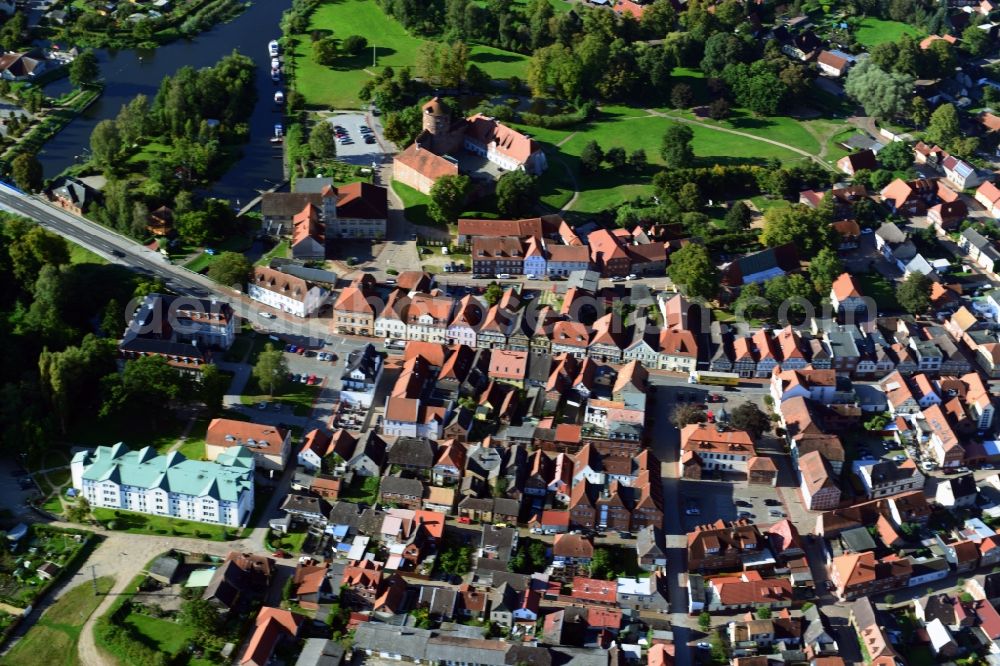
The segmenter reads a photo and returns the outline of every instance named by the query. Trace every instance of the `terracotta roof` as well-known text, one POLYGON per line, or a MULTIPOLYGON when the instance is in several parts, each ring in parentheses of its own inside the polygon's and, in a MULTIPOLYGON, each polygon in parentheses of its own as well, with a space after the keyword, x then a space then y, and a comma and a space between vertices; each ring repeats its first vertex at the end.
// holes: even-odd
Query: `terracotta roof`
POLYGON ((838 276, 832 285, 832 292, 836 297, 838 301, 842 302, 852 297, 859 297, 863 296, 858 285, 851 274, 845 272, 838 276))
POLYGON ((596 263, 607 262, 613 259, 620 259, 627 258, 627 254, 613 234, 609 231, 605 229, 597 229, 589 234, 587 238, 590 246, 592 260, 596 263))
MULTIPOLYGON (((983 197, 988 201, 992 203, 1000 199, 1000 189, 993 182, 986 181, 980 185, 976 192, 976 195, 983 197)), ((996 118, 999 126, 1000 124, 1000 118, 996 118)))
POLYGON ((576 246, 564 245, 558 245, 548 244, 546 248, 549 254, 548 262, 558 262, 589 263, 590 259, 590 252, 589 248, 581 244, 576 246))
POLYGON ((577 599, 587 601, 602 602, 612 604, 616 603, 617 599, 617 583, 614 581, 607 581, 581 577, 574 577, 572 585, 572 591, 571 596, 577 599))
POLYGON ((303 617, 289 611, 271 607, 262 607, 255 620, 256 628, 250 639, 239 664, 252 664, 256 666, 264 666, 268 663, 279 640, 284 635, 297 636, 304 621, 303 617))
POLYGON ((300 212, 293 217, 292 241, 292 245, 296 245, 303 240, 310 237, 317 241, 318 243, 323 244, 324 240, 324 227, 319 221, 319 210, 313 203, 309 202, 305 206, 300 212))
POLYGON ((485 146, 495 144, 496 151, 522 164, 526 162, 540 147, 531 139, 525 135, 493 119, 479 113, 467 119, 466 137, 474 140, 485 146))
POLYGON ((735 576, 724 578, 715 578, 708 581, 717 591, 721 603, 726 606, 735 605, 767 604, 792 600, 792 586, 790 580, 783 578, 744 581, 735 576))
POLYGON ((338 187, 339 195, 336 210, 337 218, 350 219, 383 220, 387 218, 388 204, 388 196, 385 188, 368 183, 359 181, 338 187))
POLYGON ((421 148, 418 144, 414 143, 394 157, 394 162, 410 168, 431 180, 436 180, 447 175, 457 176, 459 172, 457 164, 436 154, 430 150, 421 148))
POLYGON ((583 347, 587 347, 589 343, 589 334, 587 326, 579 322, 569 321, 559 321, 554 324, 552 339, 553 344, 560 344, 570 346, 583 347))
POLYGON ((491 355, 490 360, 489 373, 490 377, 502 379, 524 380, 527 370, 528 352, 522 351, 494 350, 491 355))
POLYGON ((799 467, 802 478, 811 496, 823 488, 837 487, 833 477, 833 473, 825 457, 818 451, 812 451, 799 456, 799 467))
POLYGON ((594 553, 594 547, 593 543, 589 538, 582 535, 564 534, 557 534, 553 539, 552 555, 555 556, 590 559, 594 553))
POLYGON ((460 218, 457 222, 457 234, 461 236, 489 236, 542 237, 544 234, 543 219, 537 216, 536 218, 493 220, 495 219, 472 219, 460 218))
POLYGON ((420 404, 418 399, 401 397, 390 397, 387 402, 385 418, 388 420, 409 423, 417 423, 419 416, 419 410, 420 404))
POLYGON ((347 286, 341 293, 334 305, 333 310, 335 311, 348 312, 374 315, 374 308, 362 290, 356 286, 347 286))
POLYGON ((406 324, 411 325, 424 325, 419 322, 421 317, 428 316, 433 320, 429 325, 443 327, 447 326, 454 301, 451 297, 435 297, 425 294, 414 294, 406 311, 406 324))
POLYGON ((846 58, 834 52, 822 50, 817 58, 818 63, 827 65, 841 71, 851 62, 846 58))
POLYGON ((750 457, 755 455, 755 448, 751 437, 746 431, 738 430, 719 430, 720 426, 707 425, 703 423, 687 424, 681 431, 681 450, 737 453, 750 457))
POLYGON ((698 355, 698 346, 694 335, 691 331, 679 329, 663 329, 660 333, 659 340, 660 352, 670 356, 683 356, 696 358, 698 355))
POLYGON ((216 418, 210 422, 205 439, 207 445, 222 447, 226 448, 238 446, 248 447, 252 452, 267 455, 280 455, 287 431, 273 426, 220 418, 216 418))

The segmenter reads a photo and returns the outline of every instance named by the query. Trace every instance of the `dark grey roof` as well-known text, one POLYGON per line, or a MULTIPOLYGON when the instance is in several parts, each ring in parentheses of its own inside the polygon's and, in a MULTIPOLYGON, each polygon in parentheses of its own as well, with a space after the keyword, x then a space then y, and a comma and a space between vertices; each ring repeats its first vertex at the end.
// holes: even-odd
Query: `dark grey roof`
POLYGON ((528 367, 526 380, 530 383, 538 383, 542 385, 546 384, 551 373, 552 361, 551 355, 547 354, 542 354, 534 353, 529 355, 528 360, 528 367))
POLYGON ((416 479, 403 478, 399 476, 387 476, 382 478, 380 488, 380 493, 384 494, 392 494, 422 498, 424 486, 422 482, 416 479))
POLYGON ((60 198, 69 200, 82 209, 91 201, 95 198, 95 191, 83 182, 75 178, 68 177, 63 180, 62 184, 53 189, 53 194, 60 198))
POLYGON ((315 194, 320 194, 325 186, 335 187, 333 178, 329 177, 302 177, 295 180, 294 190, 296 193, 315 194))
POLYGON ((636 546, 637 556, 641 558, 648 555, 654 558, 665 558, 666 556, 663 546, 663 532, 650 525, 639 530, 636 536, 636 546))
POLYGON ((169 356, 174 356, 204 360, 205 356, 203 350, 194 345, 160 339, 132 337, 122 341, 119 345, 120 350, 142 354, 153 354, 169 356))
MULTIPOLYGON (((504 570, 493 572, 493 586, 495 587, 505 583, 514 589, 520 592, 525 590, 529 587, 531 580, 530 576, 507 571, 505 567, 504 570)), ((485 561, 479 560, 480 565, 485 561)))
POLYGON ((294 666, 339 666, 343 660, 344 648, 338 643, 332 640, 320 638, 308 638, 294 666))
POLYGON ((421 437, 399 437, 389 450, 387 459, 390 465, 397 465, 423 467, 429 468, 433 466, 435 459, 435 445, 431 440, 421 437))
POLYGON ((862 527, 858 527, 840 532, 840 538, 843 544, 852 552, 861 552, 875 550, 877 546, 873 538, 866 528, 862 527))
POLYGON ((155 559, 148 569, 149 574, 159 576, 169 581, 172 581, 180 565, 180 561, 173 557, 165 555, 155 559))
POLYGON ((348 376, 357 371, 362 373, 366 381, 373 382, 376 378, 379 366, 380 357, 372 344, 368 343, 364 347, 352 351, 348 356, 343 375, 348 376))
POLYGON ((356 530, 360 519, 359 506, 352 503, 339 501, 332 503, 328 512, 327 516, 329 524, 342 525, 347 525, 352 529, 356 530))
POLYGON ((978 495, 978 488, 974 478, 973 474, 969 473, 960 476, 952 477, 947 481, 950 483, 953 495, 957 498, 978 495))
POLYGON ((290 260, 277 258, 269 262, 269 267, 286 274, 301 278, 308 281, 332 286, 336 285, 339 277, 336 273, 320 269, 304 267, 290 260))
POLYGON ((600 272, 589 270, 584 271, 572 271, 567 281, 567 289, 573 287, 594 293, 597 291, 600 278, 600 272))
POLYGON ((438 586, 421 586, 418 601, 418 606, 427 608, 430 614, 435 617, 448 619, 452 617, 454 613, 459 593, 456 589, 446 588, 438 586))
POLYGON ((904 232, 895 224, 891 222, 885 222, 874 232, 885 241, 891 244, 897 244, 906 242, 908 235, 904 232))
POLYGON ((281 506, 281 510, 292 513, 326 516, 330 508, 329 504, 322 498, 302 494, 290 493, 285 499, 281 506))
POLYGON ((493 500, 493 512, 505 515, 518 515, 520 511, 521 502, 518 500, 500 497, 493 500))

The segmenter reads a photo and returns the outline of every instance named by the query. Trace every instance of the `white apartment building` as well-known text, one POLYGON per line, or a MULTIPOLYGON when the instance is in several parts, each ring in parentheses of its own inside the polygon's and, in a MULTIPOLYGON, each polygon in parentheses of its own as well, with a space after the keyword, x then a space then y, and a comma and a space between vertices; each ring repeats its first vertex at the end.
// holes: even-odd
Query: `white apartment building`
POLYGON ((246 523, 254 508, 254 457, 246 448, 238 447, 228 450, 214 462, 191 461, 177 452, 159 456, 150 446, 134 452, 120 442, 112 447, 102 446, 92 451, 80 451, 74 457, 71 464, 72 486, 85 497, 92 507, 120 509, 161 516, 238 527, 246 523))
POLYGON ((331 292, 305 280, 267 267, 259 266, 254 268, 254 274, 248 286, 247 293, 250 298, 268 306, 299 317, 310 316, 325 304, 331 292))

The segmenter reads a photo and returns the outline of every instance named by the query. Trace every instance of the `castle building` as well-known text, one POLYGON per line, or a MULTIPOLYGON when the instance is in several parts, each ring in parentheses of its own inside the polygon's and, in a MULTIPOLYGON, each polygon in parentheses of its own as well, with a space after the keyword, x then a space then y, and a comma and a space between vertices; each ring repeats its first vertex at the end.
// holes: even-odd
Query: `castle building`
POLYGON ((540 146, 532 139, 492 118, 479 114, 468 118, 454 119, 446 104, 436 97, 422 107, 422 130, 414 143, 394 158, 393 179, 428 195, 435 181, 444 176, 460 174, 458 155, 462 150, 485 158, 505 171, 523 170, 531 174, 539 174, 547 168, 545 155, 540 146))

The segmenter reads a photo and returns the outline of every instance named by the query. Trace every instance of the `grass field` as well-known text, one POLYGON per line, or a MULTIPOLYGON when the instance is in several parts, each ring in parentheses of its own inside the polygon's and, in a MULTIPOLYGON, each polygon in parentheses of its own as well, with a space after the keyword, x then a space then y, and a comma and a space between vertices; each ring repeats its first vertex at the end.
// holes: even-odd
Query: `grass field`
MULTIPOLYGON (((376 65, 372 65, 372 50, 368 49, 357 57, 342 57, 331 67, 320 65, 312 58, 312 43, 308 35, 296 35, 297 42, 293 50, 295 63, 295 88, 303 94, 308 105, 338 108, 354 108, 362 104, 357 93, 375 71, 385 67, 416 67, 418 50, 425 40, 409 35, 397 21, 385 15, 377 5, 369 0, 339 0, 321 4, 311 17, 310 32, 332 30, 338 39, 354 34, 364 37, 375 47, 376 65)), ((493 78, 526 77, 528 58, 523 55, 479 45, 470 45, 470 62, 477 65, 493 78)))
POLYGON ((114 582, 112 577, 97 578, 98 595, 94 595, 92 585, 88 583, 82 584, 68 592, 51 606, 28 632, 3 659, 3 663, 9 666, 36 666, 41 663, 50 666, 74 666, 78 663, 76 646, 82 626, 102 601, 114 582))
POLYGON ((860 22, 860 26, 856 32, 855 37, 858 43, 869 48, 885 42, 896 42, 904 33, 916 37, 922 37, 923 33, 916 28, 905 23, 878 19, 871 17, 866 17, 860 22))
POLYGON ((141 534, 167 535, 207 539, 215 541, 225 541, 227 533, 233 533, 235 528, 227 529, 220 525, 188 521, 121 510, 117 510, 97 508, 92 511, 95 518, 104 525, 113 520, 116 524, 116 530, 130 533, 141 534))
POLYGON ((855 276, 859 283, 859 287, 862 293, 874 300, 879 310, 897 311, 899 307, 893 286, 887 279, 876 273, 868 273, 855 276))
POLYGON ((91 263, 98 264, 107 264, 108 262, 98 255, 76 244, 69 243, 70 259, 71 264, 91 263))
POLYGON ((173 656, 177 654, 195 638, 195 632, 191 629, 169 620, 149 616, 133 612, 125 618, 124 623, 131 626, 151 645, 155 646, 157 652, 173 656))
POLYGON ((271 409, 271 404, 278 403, 285 405, 291 405, 294 414, 300 416, 308 415, 316 398, 322 389, 321 386, 298 383, 287 380, 277 395, 270 396, 258 386, 257 381, 251 376, 240 398, 242 404, 251 405, 265 401, 270 404, 267 409, 271 409))
MULTIPOLYGON (((652 192, 651 180, 658 167, 664 165, 658 150, 660 137, 674 121, 661 116, 641 115, 626 107, 608 106, 595 118, 574 128, 562 130, 548 130, 524 126, 520 127, 542 144, 549 158, 549 167, 540 180, 543 202, 555 209, 565 205, 572 193, 574 178, 581 194, 571 210, 581 213, 596 213, 636 196, 650 196, 652 192), (582 173, 579 166, 579 156, 589 141, 596 141, 605 152, 612 147, 623 147, 628 154, 639 148, 645 149, 650 166, 642 172, 626 169, 616 171, 606 168, 595 174, 582 173), (566 175, 567 167, 571 176, 566 175)), ((753 139, 722 132, 698 125, 689 125, 694 133, 693 149, 701 165, 759 163, 768 158, 776 158, 785 163, 797 163, 806 158, 789 150, 753 139)), ((773 131, 784 138, 801 142, 806 150, 819 150, 818 142, 809 132, 796 126, 792 119, 769 119, 761 120, 754 132, 773 131)))

